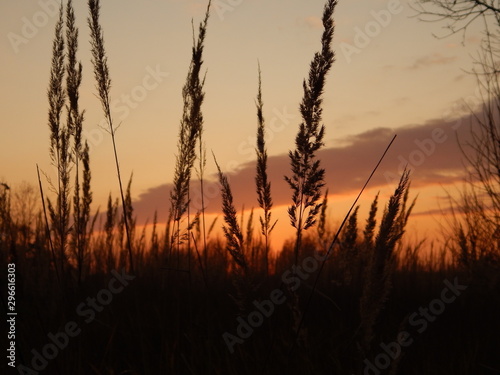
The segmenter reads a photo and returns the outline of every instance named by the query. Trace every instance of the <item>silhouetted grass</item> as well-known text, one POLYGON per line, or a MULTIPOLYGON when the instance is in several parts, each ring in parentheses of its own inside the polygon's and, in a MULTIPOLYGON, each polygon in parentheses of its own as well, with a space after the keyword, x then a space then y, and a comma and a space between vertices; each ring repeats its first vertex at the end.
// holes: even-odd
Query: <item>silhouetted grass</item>
POLYGON ((92 61, 94 68, 94 74, 96 82, 96 86, 104 115, 109 129, 108 130, 111 137, 121 199, 122 203, 123 219, 125 229, 129 266, 133 273, 134 268, 133 261, 132 241, 130 233, 131 230, 127 210, 128 206, 125 199, 117 150, 115 139, 116 126, 114 124, 110 106, 111 102, 110 96, 111 82, 106 53, 104 44, 103 33, 100 23, 100 0, 88 0, 89 15, 88 20, 88 25, 90 30, 91 42, 92 61))
MULTIPOLYGON (((67 55, 63 36, 63 7, 56 25, 49 92, 50 156, 58 171, 58 182, 54 184, 57 201, 44 216, 45 196, 40 204, 30 198, 30 190, 0 182, 0 262, 15 262, 18 321, 16 340, 19 362, 31 367, 32 349, 40 351, 50 341, 46 334, 60 332, 69 321, 75 321, 82 330, 40 373, 51 374, 283 374, 366 374, 365 361, 375 361, 385 345, 397 339, 399 332, 407 329, 415 340, 387 365, 386 374, 494 374, 500 372, 498 353, 500 346, 500 282, 494 261, 484 268, 463 267, 482 258, 473 253, 472 232, 464 232, 454 244, 464 248, 453 253, 453 262, 445 262, 446 246, 435 245, 429 255, 423 254, 424 241, 405 242, 404 232, 415 202, 409 199, 409 172, 405 171, 379 219, 377 213, 382 200, 377 193, 363 224, 355 201, 343 228, 336 228, 327 213, 328 193, 322 194, 324 172, 315 154, 322 146, 324 129, 321 123, 323 83, 333 61, 332 41, 334 0, 329 0, 324 8, 322 50, 314 56, 300 108, 303 120, 296 138, 296 150, 291 152, 292 177, 287 179, 294 193, 289 213, 297 234, 280 249, 275 263, 269 260, 272 204, 271 183, 268 174, 260 67, 257 99, 256 202, 263 211, 259 232, 255 230, 253 214, 238 216, 228 178, 215 161, 221 188, 224 239, 214 234, 218 219, 214 219, 207 232, 197 216, 188 221, 185 241, 177 241, 176 263, 169 257, 173 232, 163 232, 154 212, 151 236, 137 225, 132 203, 132 176, 118 199, 109 196, 104 215, 90 216, 91 200, 89 150, 82 137, 83 112, 78 108, 78 90, 82 77, 81 65, 76 62, 77 34, 71 1, 66 5, 67 55), (96 318, 87 324, 76 308, 83 303, 98 303, 114 272, 128 266, 133 267, 135 279, 113 296, 113 300, 95 310, 96 318), (456 280, 468 288, 439 314, 433 313, 433 301, 443 297, 443 280, 456 280), (237 333, 242 321, 253 322, 232 355, 221 336, 226 332, 237 333), (300 258, 329 254, 328 260, 304 276, 296 267, 300 258), (423 333, 408 319, 411 314, 424 311, 434 314, 423 333), (277 294, 289 302, 273 303, 272 312, 257 323, 260 306, 277 294), (75 167, 72 207, 69 186, 71 167, 75 167), (300 278, 300 286, 290 294, 290 277, 300 278), (60 119, 65 108, 68 114, 66 126, 60 119), (303 345, 290 351, 299 336, 303 345), (199 263, 191 263, 191 250, 195 252, 199 263), (481 279, 477 270, 491 271, 481 279), (317 223, 316 231, 304 231, 317 223), (335 232, 340 233, 340 241, 336 244, 335 232)), ((182 217, 189 216, 189 188, 192 169, 198 156, 202 180, 204 167, 201 106, 205 94, 200 73, 205 35, 210 7, 210 2, 192 51, 192 58, 183 92, 184 105, 172 198, 172 217, 178 228, 182 217)), ((89 1, 93 64, 100 100, 108 121, 118 165, 109 100, 110 80, 99 17, 99 1, 89 1)), ((6 267, 2 267, 0 278, 6 280, 6 267)))
POLYGON ((258 86, 258 91, 256 103, 258 124, 257 131, 257 148, 256 146, 257 160, 256 175, 255 180, 259 206, 263 211, 263 216, 259 217, 261 228, 261 232, 264 237, 264 264, 265 274, 268 275, 269 271, 269 260, 270 238, 271 233, 277 222, 272 223, 271 218, 271 211, 273 204, 271 193, 271 183, 268 178, 267 169, 267 149, 265 143, 265 122, 263 114, 262 87, 260 64, 259 63, 258 86))
POLYGON ((333 13, 337 4, 337 0, 329 0, 325 5, 322 19, 324 28, 321 40, 322 50, 316 53, 310 65, 309 78, 303 82, 304 95, 300 107, 303 122, 299 126, 299 130, 295 139, 295 150, 289 152, 292 175, 291 177, 285 176, 285 179, 293 191, 292 198, 293 204, 289 207, 288 212, 292 225, 296 230, 296 244, 294 265, 298 265, 299 252, 301 241, 302 232, 315 224, 317 215, 321 207, 321 203, 317 203, 321 196, 321 189, 324 185, 324 178, 325 170, 320 167, 320 160, 316 159, 315 153, 323 146, 323 139, 325 130, 324 125, 320 124, 322 119, 322 96, 327 75, 334 61, 334 52, 331 46, 334 32, 333 13))

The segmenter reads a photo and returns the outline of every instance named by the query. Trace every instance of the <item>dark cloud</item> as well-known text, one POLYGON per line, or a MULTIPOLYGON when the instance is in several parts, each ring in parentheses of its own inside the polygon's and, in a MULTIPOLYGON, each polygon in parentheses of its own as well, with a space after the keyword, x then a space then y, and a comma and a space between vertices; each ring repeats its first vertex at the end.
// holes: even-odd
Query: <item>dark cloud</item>
MULTIPOLYGON (((326 186, 332 194, 344 194, 359 191, 391 139, 397 132, 397 138, 370 183, 370 187, 395 186, 403 169, 407 165, 412 171, 412 189, 434 184, 448 185, 463 180, 463 159, 457 141, 457 133, 461 142, 466 142, 469 131, 469 116, 458 120, 434 120, 421 125, 409 126, 395 130, 387 128, 378 128, 348 137, 342 141, 342 146, 323 149, 316 154, 326 171, 326 186)), ((251 162, 242 165, 240 169, 228 176, 235 200, 235 204, 238 209, 244 206, 248 208, 257 206, 254 177, 255 173, 255 163, 251 162)), ((150 189, 138 197, 134 204, 135 209, 141 219, 151 218, 157 209, 159 221, 165 220, 169 209, 169 194, 172 184, 164 184, 150 189)), ((290 174, 288 154, 268 157, 268 170, 272 186, 274 205, 282 205, 290 202, 291 192, 283 178, 285 174, 290 174)), ((205 204, 207 213, 220 212, 221 203, 218 183, 213 175, 205 184, 205 204)), ((201 208, 201 198, 197 181, 193 181, 191 211, 195 212, 201 208)), ((331 135, 334 130, 327 132, 331 135)))

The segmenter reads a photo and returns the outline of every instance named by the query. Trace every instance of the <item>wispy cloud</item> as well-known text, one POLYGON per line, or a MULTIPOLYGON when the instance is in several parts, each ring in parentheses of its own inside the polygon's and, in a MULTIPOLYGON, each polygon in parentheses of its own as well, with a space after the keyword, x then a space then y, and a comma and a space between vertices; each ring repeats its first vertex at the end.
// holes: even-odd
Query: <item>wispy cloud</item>
MULTIPOLYGON (((396 130, 388 128, 378 128, 345 138, 339 146, 323 149, 317 155, 326 170, 326 185, 332 194, 349 194, 359 190, 393 135, 397 133, 398 137, 371 182, 371 188, 395 185, 403 168, 407 165, 412 171, 412 189, 439 184, 445 185, 461 182, 463 178, 463 162, 457 142, 457 130, 463 143, 467 141, 469 117, 458 120, 433 120, 424 124, 405 127, 396 130)), ((228 174, 236 206, 249 208, 257 205, 254 184, 255 162, 244 163, 236 172, 228 174)), ((164 184, 150 189, 141 195, 134 203, 135 210, 141 218, 152 217, 156 209, 160 220, 165 220, 169 205, 168 200, 171 184, 164 184)), ((268 157, 268 162, 273 198, 275 205, 287 204, 290 200, 290 191, 283 178, 289 170, 289 156, 285 154, 268 157)), ((207 193, 205 199, 207 212, 212 213, 219 212, 221 205, 218 183, 213 175, 213 182, 207 181, 205 185, 207 193)), ((195 187, 191 193, 192 205, 192 212, 200 207, 199 189, 195 187)))
POLYGON ((316 16, 308 16, 303 19, 303 23, 309 27, 313 29, 321 29, 324 27, 320 18, 316 16))
POLYGON ((425 68, 430 66, 441 65, 445 65, 449 63, 454 62, 458 58, 455 56, 444 56, 439 53, 434 53, 422 57, 415 60, 413 64, 408 67, 411 69, 416 69, 425 68))

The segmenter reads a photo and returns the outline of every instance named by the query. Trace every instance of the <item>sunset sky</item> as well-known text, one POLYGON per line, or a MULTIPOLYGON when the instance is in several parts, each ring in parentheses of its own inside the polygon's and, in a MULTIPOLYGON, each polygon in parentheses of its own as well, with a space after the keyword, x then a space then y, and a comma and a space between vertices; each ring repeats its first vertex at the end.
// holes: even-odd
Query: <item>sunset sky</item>
MULTIPOLYGON (((463 166, 456 139, 456 131, 465 139, 469 120, 456 121, 467 114, 462 104, 477 105, 477 83, 469 71, 481 41, 480 28, 473 25, 465 35, 446 36, 445 24, 419 21, 407 0, 340 0, 335 13, 336 26, 333 45, 337 58, 328 77, 324 98, 325 148, 318 154, 325 168, 332 216, 338 223, 394 133, 398 137, 361 202, 361 219, 364 223, 370 202, 379 190, 384 205, 396 185, 402 166, 408 163, 413 172, 412 195, 419 195, 411 227, 422 239, 440 225, 440 209, 446 208, 446 190, 453 192, 463 179, 463 166)), ((261 64, 264 114, 268 127, 269 165, 277 214, 280 218, 277 237, 291 233, 284 211, 292 196, 282 177, 289 172, 287 152, 292 148, 300 119, 298 107, 302 97, 302 80, 307 76, 310 61, 319 47, 323 0, 220 0, 214 2, 208 26, 204 63, 207 72, 203 110, 205 120, 204 135, 208 155, 214 152, 224 172, 228 172, 238 208, 257 207, 253 186, 256 124, 257 62, 261 64)), ((181 91, 189 65, 192 40, 192 18, 196 29, 203 17, 207 0, 104 0, 102 4, 101 19, 109 61, 116 122, 121 124, 117 134, 117 145, 123 177, 134 173, 133 189, 134 207, 140 220, 151 219, 156 208, 160 218, 165 218, 169 205, 168 194, 173 175, 179 122, 182 111, 181 91)), ((14 186, 24 181, 36 183, 36 164, 50 176, 55 176, 48 154, 49 144, 47 89, 57 4, 55 0, 5 1, 0 3, 1 65, 0 71, 1 87, 0 179, 14 186)), ((98 125, 103 116, 95 93, 88 38, 86 1, 75 0, 75 10, 80 33, 79 59, 84 63, 80 106, 86 110, 84 132, 91 145, 92 184, 95 204, 103 209, 109 192, 117 196, 118 188, 110 138, 98 125)), ((218 212, 220 200, 214 188, 213 198, 208 200, 208 212, 218 212)), ((215 166, 210 156, 207 165, 206 178, 213 178, 215 166)))

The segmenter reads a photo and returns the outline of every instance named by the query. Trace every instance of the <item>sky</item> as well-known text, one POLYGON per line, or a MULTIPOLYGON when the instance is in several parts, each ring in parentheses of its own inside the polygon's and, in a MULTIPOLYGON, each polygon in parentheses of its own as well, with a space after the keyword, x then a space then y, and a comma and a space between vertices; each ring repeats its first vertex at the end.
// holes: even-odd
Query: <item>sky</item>
MULTIPOLYGON (((333 47, 337 56, 325 86, 323 121, 326 129, 325 146, 318 154, 326 171, 326 181, 330 194, 329 207, 335 220, 340 220, 394 134, 399 135, 361 201, 363 220, 375 194, 379 191, 384 205, 396 186, 398 176, 406 163, 412 170, 412 196, 419 196, 412 220, 413 232, 425 237, 439 228, 440 212, 446 205, 446 192, 455 192, 463 178, 463 165, 456 138, 466 139, 469 125, 464 103, 474 107, 478 102, 477 82, 469 72, 481 41, 480 29, 473 24, 465 35, 448 35, 443 23, 422 22, 408 0, 341 0, 336 8, 333 47)), ((260 62, 271 181, 281 237, 291 233, 284 211, 292 195, 282 177, 289 173, 287 154, 293 147, 300 119, 298 107, 302 97, 302 81, 307 75, 311 59, 320 46, 323 0, 215 0, 208 26, 203 66, 206 73, 204 116, 204 139, 208 156, 213 151, 223 171, 229 175, 237 207, 257 207, 253 186, 256 122, 257 67, 260 62)), ((127 177, 133 173, 134 206, 140 222, 151 219, 156 208, 161 219, 168 213, 170 184, 173 176, 179 124, 182 112, 181 92, 189 65, 193 22, 196 31, 208 1, 196 0, 106 0, 101 3, 101 19, 112 82, 111 96, 116 124, 120 123, 116 138, 122 174, 127 177)), ((58 4, 57 0, 23 1, 0 2, 1 67, 0 110, 0 180, 15 186, 24 180, 36 184, 36 163, 49 176, 55 176, 48 153, 47 96, 52 42, 58 4)), ((101 107, 97 98, 90 59, 86 2, 75 0, 75 9, 80 35, 78 57, 84 66, 80 105, 85 111, 84 134, 91 146, 91 161, 94 208, 103 207, 110 192, 117 197, 118 187, 110 137, 103 127, 101 107)), ((220 206, 216 183, 209 183, 212 197, 207 200, 207 211, 215 214, 220 206)), ((208 180, 214 179, 215 164, 209 156, 206 173, 208 180)))

